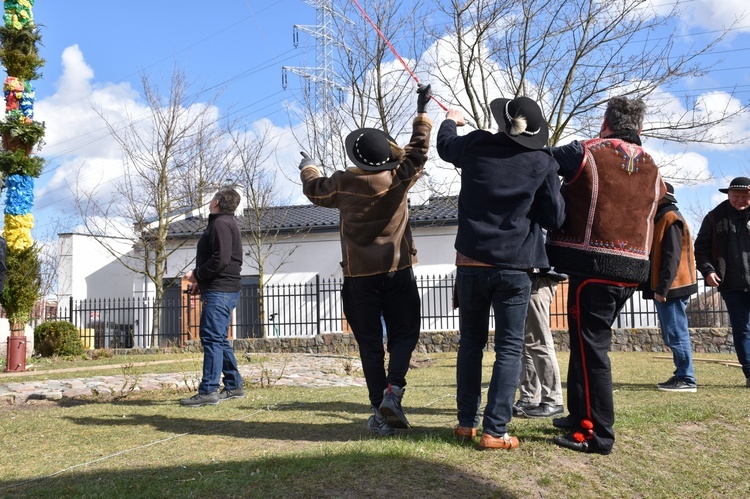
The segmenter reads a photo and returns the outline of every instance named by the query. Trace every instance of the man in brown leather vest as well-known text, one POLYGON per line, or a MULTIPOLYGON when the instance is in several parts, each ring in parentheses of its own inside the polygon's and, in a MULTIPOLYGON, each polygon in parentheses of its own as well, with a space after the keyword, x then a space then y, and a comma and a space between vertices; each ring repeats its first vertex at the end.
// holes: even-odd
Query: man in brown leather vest
POLYGON ((612 337, 612 324, 639 284, 647 278, 657 203, 667 191, 653 158, 642 149, 640 139, 646 107, 640 99, 614 97, 608 102, 599 138, 552 148, 551 152, 560 165, 559 174, 566 180, 561 190, 568 210, 563 227, 547 234, 547 249, 551 265, 570 276, 567 307, 571 350, 567 382, 567 401, 569 417, 553 419, 553 425, 569 430, 568 434, 554 439, 556 444, 576 451, 610 454, 614 443, 614 409, 611 368, 608 353, 612 337))

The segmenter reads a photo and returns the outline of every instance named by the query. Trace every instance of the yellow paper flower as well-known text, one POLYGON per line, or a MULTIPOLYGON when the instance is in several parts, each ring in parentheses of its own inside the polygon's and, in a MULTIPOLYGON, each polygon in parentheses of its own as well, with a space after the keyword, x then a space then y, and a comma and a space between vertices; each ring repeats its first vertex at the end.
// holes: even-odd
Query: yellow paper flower
POLYGON ((33 244, 33 240, 31 234, 31 230, 34 226, 34 218, 32 213, 21 215, 5 215, 5 224, 4 235, 8 247, 18 251, 25 250, 33 244))

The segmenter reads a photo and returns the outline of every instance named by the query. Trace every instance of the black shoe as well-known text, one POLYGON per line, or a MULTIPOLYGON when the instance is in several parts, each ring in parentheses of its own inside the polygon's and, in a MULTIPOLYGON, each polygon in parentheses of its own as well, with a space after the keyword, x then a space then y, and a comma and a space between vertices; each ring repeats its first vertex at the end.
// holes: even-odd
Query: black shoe
POLYGON ((181 399, 180 402, 181 405, 191 407, 200 407, 206 405, 215 405, 219 404, 219 396, 217 390, 208 394, 203 394, 199 393, 189 398, 181 399))
POLYGON ((611 453, 611 449, 602 449, 593 447, 588 440, 581 440, 580 442, 573 437, 573 433, 563 436, 557 436, 553 438, 554 443, 559 446, 579 452, 588 453, 596 453, 604 455, 607 455, 611 453))
POLYGON ((538 407, 539 404, 532 403, 528 402, 523 402, 519 400, 512 406, 513 412, 513 416, 518 417, 524 417, 526 413, 526 410, 532 409, 538 407))
POLYGON ((667 381, 663 383, 658 383, 657 386, 658 390, 662 391, 677 392, 697 392, 697 385, 694 383, 688 382, 674 376, 667 381))
POLYGON ((218 396, 220 401, 231 399, 240 399, 245 397, 245 393, 244 388, 240 387, 232 390, 224 388, 219 392, 218 396))
POLYGON ((749 388, 750 388, 750 378, 749 376, 746 380, 746 387, 749 388))
POLYGON ((537 406, 539 407, 524 410, 526 416, 530 418, 543 418, 550 417, 564 413, 563 405, 555 405, 544 403, 542 403, 537 406))
POLYGON ((557 418, 553 418, 552 425, 556 428, 566 430, 574 429, 578 426, 573 420, 569 414, 568 416, 557 418))

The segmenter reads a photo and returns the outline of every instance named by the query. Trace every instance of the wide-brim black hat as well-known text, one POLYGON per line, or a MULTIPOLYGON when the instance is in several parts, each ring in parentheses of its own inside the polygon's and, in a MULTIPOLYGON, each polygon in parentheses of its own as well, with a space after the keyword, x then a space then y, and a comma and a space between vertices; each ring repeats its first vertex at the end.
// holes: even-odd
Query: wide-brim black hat
POLYGON ((345 146, 348 157, 356 166, 366 171, 377 171, 390 170, 398 166, 400 159, 392 159, 391 154, 391 148, 389 142, 396 142, 391 136, 380 130, 372 128, 360 128, 350 133, 345 140, 345 146))
POLYGON ((534 150, 541 149, 547 145, 549 134, 548 126, 537 103, 528 97, 521 96, 513 99, 498 98, 493 100, 490 104, 491 111, 500 129, 512 140, 524 147, 534 150), (526 129, 512 135, 512 120, 521 117, 526 119, 526 129))
POLYGON ((667 188, 667 192, 663 197, 663 199, 668 201, 672 203, 677 203, 677 201, 674 195, 674 188, 671 183, 665 182, 665 184, 667 188))
POLYGON ((728 188, 720 188, 719 191, 723 193, 728 193, 729 190, 750 190, 750 178, 744 177, 735 177, 731 182, 728 188))

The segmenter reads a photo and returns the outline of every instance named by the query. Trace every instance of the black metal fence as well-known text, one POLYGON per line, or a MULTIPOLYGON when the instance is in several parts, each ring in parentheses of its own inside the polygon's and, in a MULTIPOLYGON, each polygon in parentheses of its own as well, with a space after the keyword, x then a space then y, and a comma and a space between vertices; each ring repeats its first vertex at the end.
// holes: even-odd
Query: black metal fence
MULTIPOLYGON (((184 345, 186 341, 198 338, 199 314, 199 298, 176 289, 159 303, 152 299, 122 298, 71 300, 58 310, 57 318, 72 321, 80 330, 85 348, 143 348, 177 346, 184 345)), ((244 284, 229 333, 231 338, 286 337, 307 337, 329 332, 349 332, 340 297, 343 279, 316 279, 304 283, 267 285, 261 288, 255 283, 244 284)), ((453 308, 453 290, 455 274, 439 276, 418 276, 417 281, 421 297, 422 331, 458 330, 458 310, 453 308)), ((688 305, 688 320, 691 327, 728 327, 728 320, 723 303, 715 289, 705 288, 701 279, 698 294, 693 296, 688 305)), ((658 321, 653 301, 643 300, 637 291, 619 315, 614 326, 618 328, 657 327, 658 321)), ((567 329, 566 297, 568 285, 567 281, 559 284, 550 315, 550 324, 553 329, 567 329)), ((494 319, 491 314, 490 327, 494 329, 494 319)))

